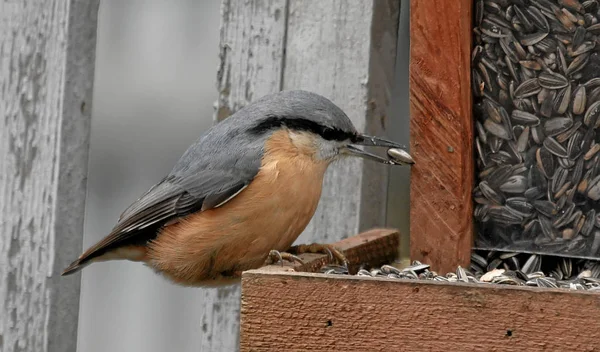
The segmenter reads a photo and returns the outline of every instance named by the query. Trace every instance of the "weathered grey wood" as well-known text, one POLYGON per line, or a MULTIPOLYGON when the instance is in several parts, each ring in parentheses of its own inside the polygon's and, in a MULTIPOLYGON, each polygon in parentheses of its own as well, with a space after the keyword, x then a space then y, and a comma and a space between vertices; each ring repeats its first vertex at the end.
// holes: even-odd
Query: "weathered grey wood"
MULTIPOLYGON (((385 135, 388 108, 394 76, 399 8, 399 1, 361 0, 310 1, 292 0, 262 0, 244 1, 224 0, 222 4, 221 51, 217 85, 219 92, 214 121, 220 121, 251 101, 266 94, 283 89, 306 89, 325 95, 347 112, 359 130, 374 134, 385 135)), ((388 169, 382 165, 356 160, 347 160, 331 167, 326 177, 323 194, 317 214, 297 242, 332 242, 373 227, 383 226, 385 222, 388 169)), ((233 289, 206 291, 205 296, 205 321, 210 322, 203 332, 206 336, 202 348, 238 349, 239 309, 239 286, 233 289), (225 342, 235 340, 235 345, 225 342)))
MULTIPOLYGON (((254 0, 250 1, 222 0, 221 11, 220 63, 217 75, 217 86, 219 94, 213 121, 217 122, 227 117, 253 100, 269 93, 281 90, 281 79, 283 64, 286 27, 287 0, 254 0)), ((203 335, 200 351, 234 351, 239 349, 239 335, 240 285, 225 288, 204 290, 204 306, 203 325, 200 330, 203 335)))
MULTIPOLYGON (((399 0, 348 0, 314 1, 290 0, 283 85, 283 89, 304 89, 323 94, 341 107, 349 116, 359 131, 385 136, 388 110, 394 78, 398 23, 400 4, 399 0)), ((300 238, 298 242, 326 241, 331 242, 385 224, 386 219, 388 167, 369 161, 351 159, 332 165, 325 177, 321 201, 314 217, 300 238)))
POLYGON ((221 12, 220 64, 218 72, 217 83, 219 93, 219 98, 214 120, 219 121, 227 117, 254 99, 280 90, 284 50, 286 15, 286 0, 254 0, 250 1, 222 0, 221 12))
POLYGON ((8 0, 0 3, 0 114, 2 118, 0 132, 0 351, 76 351, 79 298, 79 278, 60 278, 60 271, 69 260, 78 255, 81 251, 93 75, 95 59, 96 27, 98 0, 8 0))

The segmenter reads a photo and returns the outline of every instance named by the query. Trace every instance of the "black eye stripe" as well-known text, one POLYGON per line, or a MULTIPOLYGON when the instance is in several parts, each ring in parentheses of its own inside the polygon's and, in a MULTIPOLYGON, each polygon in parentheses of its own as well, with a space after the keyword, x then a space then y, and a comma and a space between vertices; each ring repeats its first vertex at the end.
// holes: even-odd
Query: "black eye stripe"
POLYGON ((356 134, 338 129, 322 125, 316 122, 302 118, 293 118, 276 116, 270 115, 264 120, 249 130, 251 133, 260 134, 273 129, 282 127, 286 127, 293 130, 306 131, 320 135, 323 139, 328 140, 342 141, 347 140, 355 141, 358 137, 356 134))

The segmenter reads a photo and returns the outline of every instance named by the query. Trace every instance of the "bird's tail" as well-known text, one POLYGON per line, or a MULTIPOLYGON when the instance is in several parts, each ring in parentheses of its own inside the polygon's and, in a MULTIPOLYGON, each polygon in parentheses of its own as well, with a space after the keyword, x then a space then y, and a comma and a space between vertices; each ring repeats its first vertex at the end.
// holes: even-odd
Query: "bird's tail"
POLYGON ((146 259, 146 247, 142 245, 138 246, 131 245, 113 248, 99 248, 96 244, 82 254, 65 269, 61 275, 62 276, 70 275, 78 272, 87 266, 95 262, 100 262, 110 260, 120 260, 143 261, 146 259))
POLYGON ((66 268, 64 270, 61 275, 62 276, 67 276, 76 273, 80 271, 91 263, 89 260, 81 259, 83 258, 78 258, 78 259, 74 261, 66 268))

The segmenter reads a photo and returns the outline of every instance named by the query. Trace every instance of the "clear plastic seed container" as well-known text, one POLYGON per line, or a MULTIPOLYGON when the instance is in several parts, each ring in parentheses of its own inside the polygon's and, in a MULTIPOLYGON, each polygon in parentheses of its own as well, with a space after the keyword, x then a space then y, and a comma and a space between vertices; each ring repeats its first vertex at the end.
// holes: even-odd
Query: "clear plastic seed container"
POLYGON ((474 37, 472 59, 472 82, 474 98, 476 179, 473 197, 475 202, 474 215, 477 231, 475 249, 528 252, 575 257, 600 258, 600 4, 598 0, 475 0, 474 37))

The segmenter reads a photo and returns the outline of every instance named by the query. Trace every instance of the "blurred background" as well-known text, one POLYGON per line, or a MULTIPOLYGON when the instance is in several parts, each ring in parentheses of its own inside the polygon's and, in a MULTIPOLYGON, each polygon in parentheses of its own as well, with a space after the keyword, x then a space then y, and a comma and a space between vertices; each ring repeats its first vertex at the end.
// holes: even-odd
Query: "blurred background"
MULTIPOLYGON (((189 145, 212 124, 213 104, 217 98, 216 81, 220 17, 220 0, 129 0, 125 1, 102 1, 99 14, 90 158, 84 242, 86 248, 106 235, 126 207, 166 174, 189 145)), ((128 262, 108 262, 101 265, 92 265, 82 272, 78 350, 82 352, 158 351, 232 351, 237 345, 237 329, 216 316, 206 316, 203 307, 216 296, 216 291, 176 287, 140 264, 128 262)), ((408 47, 408 1, 402 1, 395 94, 391 112, 391 133, 386 136, 408 145, 408 47)), ((404 235, 403 248, 408 248, 408 168, 392 168, 388 208, 388 226, 399 228, 404 235)), ((235 309, 239 290, 220 291, 217 311, 228 312, 235 309)))

